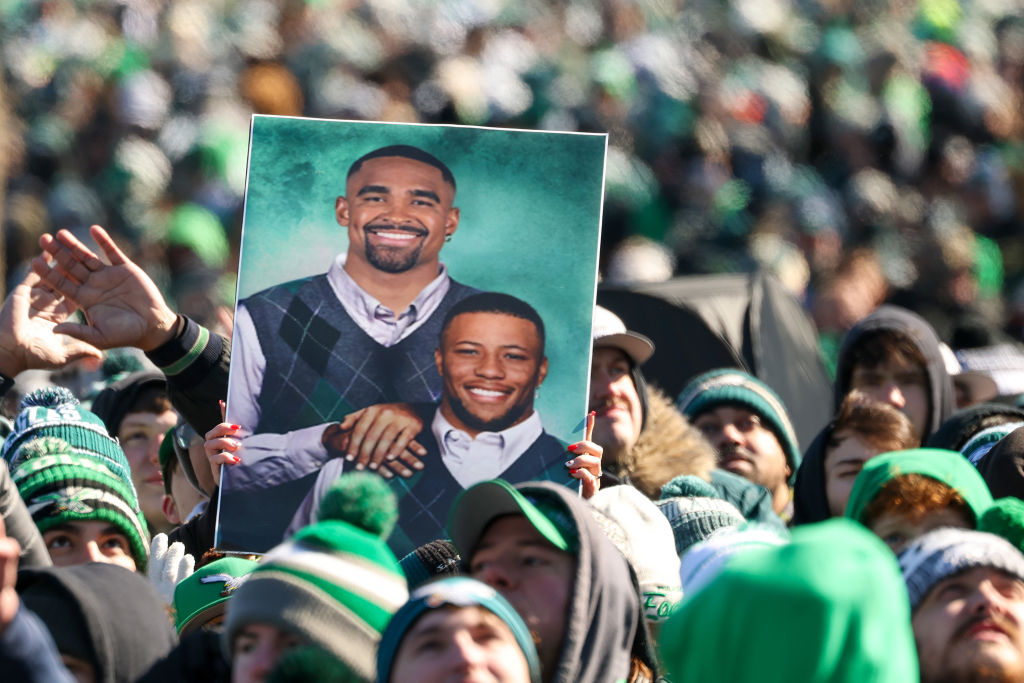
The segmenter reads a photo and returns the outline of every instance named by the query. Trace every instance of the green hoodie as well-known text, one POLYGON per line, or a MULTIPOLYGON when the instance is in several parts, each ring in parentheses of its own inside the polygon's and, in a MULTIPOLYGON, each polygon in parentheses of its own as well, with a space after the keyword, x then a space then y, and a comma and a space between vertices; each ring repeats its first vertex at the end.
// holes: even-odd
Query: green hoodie
POLYGON ((845 513, 847 518, 863 523, 864 510, 885 484, 899 476, 910 474, 920 474, 946 484, 961 494, 977 521, 993 501, 987 486, 976 468, 958 452, 943 449, 919 448, 882 454, 868 461, 856 478, 845 513))
POLYGON ((918 668, 906 589, 894 556, 880 540, 850 520, 836 519, 795 529, 790 544, 734 556, 715 580, 687 598, 664 626, 661 639, 662 655, 672 680, 678 683, 727 680, 731 683, 864 683, 904 683, 918 680, 918 668))

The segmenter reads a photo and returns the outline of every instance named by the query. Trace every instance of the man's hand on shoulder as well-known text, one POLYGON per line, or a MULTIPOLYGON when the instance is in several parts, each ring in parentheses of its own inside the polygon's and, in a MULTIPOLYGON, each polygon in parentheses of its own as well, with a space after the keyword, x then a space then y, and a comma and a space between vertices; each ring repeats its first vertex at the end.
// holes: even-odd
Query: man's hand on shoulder
POLYGON ((103 261, 69 231, 60 229, 55 236, 44 235, 39 239, 43 253, 32 261, 32 269, 47 286, 75 303, 85 316, 86 324, 64 322, 57 326, 55 332, 67 334, 101 349, 131 346, 147 351, 154 349, 172 338, 177 327, 177 316, 167 305, 157 286, 141 268, 129 259, 102 227, 93 225, 90 233, 106 256, 109 263, 103 261))

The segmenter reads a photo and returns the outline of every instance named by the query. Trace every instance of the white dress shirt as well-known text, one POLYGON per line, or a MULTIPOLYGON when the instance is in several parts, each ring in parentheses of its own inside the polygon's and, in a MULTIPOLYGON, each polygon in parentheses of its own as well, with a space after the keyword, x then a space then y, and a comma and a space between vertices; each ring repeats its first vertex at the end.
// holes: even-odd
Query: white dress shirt
POLYGON ((525 421, 499 432, 481 432, 475 438, 451 425, 438 407, 432 421, 431 428, 437 442, 442 460, 452 476, 465 489, 481 481, 497 478, 516 461, 544 431, 539 414, 535 410, 525 421))

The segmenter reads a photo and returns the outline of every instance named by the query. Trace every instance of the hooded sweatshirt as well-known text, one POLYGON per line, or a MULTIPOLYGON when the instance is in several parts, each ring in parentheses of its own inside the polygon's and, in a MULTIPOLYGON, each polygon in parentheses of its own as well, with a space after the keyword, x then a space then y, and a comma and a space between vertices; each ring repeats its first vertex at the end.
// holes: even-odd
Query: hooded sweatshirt
POLYGON ((132 683, 169 652, 176 641, 163 601, 146 578, 119 566, 103 563, 89 563, 68 567, 23 570, 18 574, 17 591, 24 604, 45 623, 61 653, 78 656, 92 663, 97 683, 132 683))
POLYGON ((837 519, 794 531, 791 544, 746 552, 732 557, 715 580, 688 596, 662 629, 661 652, 671 679, 678 682, 727 681, 731 683, 902 683, 919 680, 908 597, 895 557, 877 538, 847 520, 837 519))
MULTIPOLYGON (((923 439, 924 442, 955 410, 955 391, 941 356, 939 341, 930 325, 916 314, 897 306, 883 305, 857 323, 847 334, 842 344, 838 361, 834 393, 833 414, 837 413, 842 402, 851 389, 852 360, 850 350, 865 334, 883 330, 890 330, 902 333, 913 341, 926 361, 926 372, 928 379, 929 416, 923 439)), ((830 435, 830 429, 827 425, 815 438, 805 452, 794 483, 794 514, 792 520, 793 526, 826 520, 831 516, 825 490, 825 472, 824 467, 825 451, 830 435)))
POLYGON ((904 335, 912 341, 925 360, 925 369, 928 381, 929 416, 922 439, 923 443, 955 410, 955 391, 940 351, 940 342, 933 329, 924 319, 909 310, 894 305, 883 305, 861 320, 850 329, 843 341, 838 359, 833 399, 833 414, 837 412, 844 398, 851 388, 852 360, 850 350, 866 335, 883 330, 890 330, 904 335))
POLYGON ((844 516, 862 523, 865 509, 887 483, 898 477, 910 474, 918 474, 932 478, 951 487, 961 495, 974 515, 975 523, 993 502, 992 496, 982 478, 974 467, 959 453, 942 449, 919 448, 882 454, 868 461, 855 480, 844 516))
POLYGON ((990 490, 993 497, 998 498, 1009 496, 1024 498, 1024 427, 1015 430, 999 441, 978 464, 979 471, 990 490))

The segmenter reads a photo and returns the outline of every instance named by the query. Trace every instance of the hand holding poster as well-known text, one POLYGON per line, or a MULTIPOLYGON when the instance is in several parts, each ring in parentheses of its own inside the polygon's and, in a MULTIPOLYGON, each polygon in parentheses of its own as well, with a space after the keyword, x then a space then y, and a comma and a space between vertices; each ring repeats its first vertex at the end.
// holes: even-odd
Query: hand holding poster
POLYGON ((399 528, 389 541, 397 555, 442 535, 450 503, 461 489, 486 478, 547 479, 569 484, 564 443, 580 437, 589 363, 590 335, 567 335, 564 330, 588 330, 595 288, 605 136, 471 128, 256 117, 253 121, 227 419, 242 426, 242 463, 223 472, 217 546, 225 550, 264 551, 287 533, 313 520, 321 496, 338 475, 368 467, 388 479, 399 498, 399 528))

